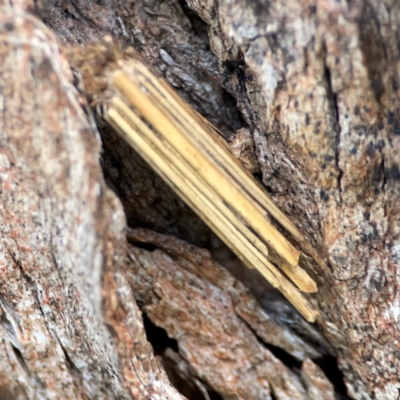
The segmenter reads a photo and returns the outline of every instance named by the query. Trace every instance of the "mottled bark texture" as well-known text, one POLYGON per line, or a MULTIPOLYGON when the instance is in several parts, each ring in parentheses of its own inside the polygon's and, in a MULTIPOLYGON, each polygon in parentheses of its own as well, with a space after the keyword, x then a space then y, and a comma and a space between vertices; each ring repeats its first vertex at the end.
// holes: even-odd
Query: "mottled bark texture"
POLYGON ((152 252, 129 245, 129 259, 127 277, 139 303, 144 305, 143 309, 152 322, 165 329, 169 336, 178 341, 180 354, 191 367, 193 375, 204 381, 224 399, 272 399, 272 395, 277 399, 312 399, 314 389, 320 398, 335 399, 334 390, 331 384, 310 358, 318 359, 322 356, 324 339, 315 333, 313 346, 291 329, 280 325, 272 319, 246 290, 244 286, 211 258, 209 252, 195 247, 175 238, 144 230, 128 230, 128 240, 134 244, 145 243, 155 245, 158 249, 152 252), (319 373, 322 377, 321 385, 309 380, 301 381, 300 377, 285 365, 266 347, 265 343, 283 350, 302 363, 302 372, 307 373, 307 367, 319 372, 312 374, 314 380, 319 373))
POLYGON ((244 61, 243 66, 239 63, 224 83, 237 99, 239 107, 252 129, 264 182, 275 200, 310 238, 326 258, 328 269, 318 271, 315 276, 319 283, 318 299, 323 315, 321 324, 327 337, 337 350, 350 395, 355 398, 397 399, 400 391, 400 300, 398 288, 400 262, 399 241, 400 194, 399 56, 400 3, 391 1, 258 1, 226 0, 214 1, 188 0, 190 4, 209 26, 211 48, 217 57, 222 71, 234 62, 244 61))
MULTIPOLYGON (((224 398, 334 398, 333 389, 311 359, 335 350, 350 396, 355 399, 398 399, 400 391, 400 296, 397 290, 400 264, 399 215, 400 172, 398 151, 400 147, 399 96, 400 2, 387 0, 349 1, 187 0, 187 4, 176 0, 36 1, 36 9, 43 21, 57 33, 60 44, 84 44, 110 33, 124 45, 134 46, 185 98, 228 136, 239 128, 244 127, 232 140, 239 156, 245 153, 244 165, 255 173, 259 168, 265 188, 315 246, 324 262, 318 266, 309 259, 309 271, 319 284, 318 303, 322 314, 317 326, 331 345, 331 350, 314 328, 300 322, 291 309, 275 298, 264 303, 264 312, 234 279, 198 250, 167 237, 136 236, 136 246, 127 247, 130 260, 125 264, 124 218, 119 203, 105 186, 98 163, 99 145, 95 130, 79 107, 79 97, 71 84, 71 75, 50 34, 27 10, 30 3, 21 0, 3 4, 1 18, 2 54, 1 183, 2 351, 0 390, 20 398, 85 398, 148 398, 155 392, 162 398, 178 398, 149 350, 131 288, 153 324, 163 327, 177 342, 177 348, 164 351, 164 361, 176 371, 175 379, 187 379, 206 400, 210 388, 224 398), (290 369, 272 355, 265 342, 284 350, 299 362, 300 368, 290 369), (159 250, 151 251, 136 247, 139 241, 151 243, 159 250), (247 362, 247 371, 236 377, 236 368, 247 362), (277 381, 276 371, 280 371, 287 384, 277 381), (226 306, 230 317, 221 310, 226 306)), ((108 127, 99 126, 104 148, 103 167, 106 180, 122 201, 128 222, 178 236, 198 245, 206 242, 208 230, 193 214, 108 127)))
POLYGON ((125 218, 121 204, 105 184, 100 166, 100 139, 94 125, 90 125, 72 81, 72 74, 65 59, 60 53, 53 33, 31 13, 33 3, 14 1, 1 6, 0 77, 0 264, 1 277, 0 292, 0 395, 2 399, 183 399, 169 382, 154 356, 146 339, 140 312, 122 270, 126 256, 125 218))

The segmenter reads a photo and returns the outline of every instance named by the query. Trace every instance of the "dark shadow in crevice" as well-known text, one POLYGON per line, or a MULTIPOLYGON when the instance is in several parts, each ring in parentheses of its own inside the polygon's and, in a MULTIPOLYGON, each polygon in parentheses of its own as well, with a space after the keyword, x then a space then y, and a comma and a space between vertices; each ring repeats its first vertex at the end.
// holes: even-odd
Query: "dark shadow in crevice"
POLYGON ((336 392, 341 395, 341 400, 350 400, 350 397, 348 395, 346 386, 344 382, 344 375, 339 369, 337 365, 337 360, 335 357, 328 355, 318 359, 314 359, 313 362, 319 366, 323 371, 326 376, 334 386, 336 392))
MULTIPOLYGON (((178 354, 178 342, 174 339, 170 338, 165 330, 155 325, 144 312, 143 314, 144 327, 145 329, 147 338, 153 348, 155 355, 162 357, 162 360, 164 367, 171 382, 179 392, 189 400, 205 400, 205 397, 202 392, 196 384, 195 380, 186 379, 179 375, 169 360, 163 357, 165 351, 168 347, 178 354)), ((213 390, 204 382, 194 376, 193 376, 207 391, 210 400, 221 400, 223 399, 218 393, 213 390)))
MULTIPOLYGON (((347 393, 347 389, 344 382, 344 375, 339 369, 337 365, 337 359, 334 357, 329 355, 316 359, 311 360, 322 369, 327 378, 333 385, 336 392, 341 400, 351 400, 347 393)), ((267 343, 263 342, 263 345, 276 357, 283 363, 287 366, 293 370, 299 369, 300 371, 302 363, 281 348, 271 345, 267 343)))
MULTIPOLYGON (((211 50, 208 32, 208 25, 193 11, 185 0, 178 0, 180 6, 183 12, 191 23, 192 29, 195 35, 201 39, 205 46, 205 50, 211 53, 215 59, 215 56, 211 50)), ((231 128, 229 132, 223 130, 222 136, 226 141, 237 130, 248 125, 244 119, 242 113, 238 110, 236 98, 225 89, 224 85, 220 85, 222 93, 222 98, 225 105, 231 110, 234 117, 230 122, 231 128)), ((237 68, 226 68, 228 75, 230 74, 237 73, 237 68)), ((234 64, 238 62, 234 61, 229 64, 234 64)), ((244 66, 244 61, 240 60, 239 63, 243 63, 244 66)))
POLYGON ((189 20, 192 26, 193 32, 204 42, 206 46, 206 50, 211 51, 208 33, 208 27, 206 23, 191 9, 185 0, 179 0, 179 3, 183 12, 189 20))
POLYGON ((260 343, 266 348, 277 358, 285 365, 291 369, 300 369, 302 362, 298 360, 290 354, 284 350, 276 346, 270 344, 264 341, 251 326, 248 322, 239 315, 238 316, 240 319, 251 331, 260 343))
MULTIPOLYGON (((337 359, 334 357, 329 355, 316 359, 311 360, 322 369, 327 378, 333 385, 336 393, 340 395, 340 400, 351 400, 347 393, 347 389, 344 382, 344 375, 339 369, 337 365, 337 359)), ((283 363, 287 366, 293 370, 301 369, 302 362, 299 361, 284 350, 278 347, 271 345, 267 343, 263 342, 263 345, 276 357, 283 363)))
MULTIPOLYGON (((327 378, 333 385, 336 393, 341 400, 351 400, 347 393, 347 389, 344 382, 344 376, 337 366, 337 359, 329 354, 320 358, 311 360, 321 368, 327 378)), ((242 321, 246 324, 256 337, 258 341, 286 366, 290 368, 294 372, 301 370, 302 363, 286 351, 278 347, 265 342, 252 328, 247 322, 241 318, 242 321)))
POLYGON ((146 334, 148 340, 152 346, 154 351, 154 354, 158 356, 162 356, 164 352, 167 348, 171 348, 176 352, 178 352, 178 344, 176 340, 169 337, 167 333, 164 329, 157 326, 153 323, 145 313, 143 313, 143 318, 144 326, 146 334))
MULTIPOLYGON (((302 362, 297 360, 297 359, 282 349, 273 345, 263 342, 263 345, 277 358, 284 364, 291 369, 296 369, 294 368, 300 369, 301 367, 302 362)), ((260 338, 257 339, 260 340, 260 338)))
POLYGON ((152 252, 159 248, 155 245, 150 243, 142 242, 130 241, 129 243, 134 246, 138 248, 146 250, 152 252))
POLYGON ((208 390, 208 394, 210 398, 210 400, 223 400, 223 397, 221 396, 216 392, 209 389, 208 390))
POLYGON ((21 366, 28 375, 30 375, 30 372, 27 364, 23 356, 21 351, 17 347, 12 344, 11 343, 11 347, 13 351, 16 358, 21 366))
MULTIPOLYGON (((336 392, 341 400, 351 400, 347 393, 347 389, 344 382, 344 378, 343 374, 339 369, 337 365, 337 359, 334 357, 329 355, 316 359, 311 360, 322 369, 327 378, 333 385, 336 392)), ((264 346, 274 354, 280 361, 293 370, 299 369, 300 371, 302 363, 282 349, 264 342, 263 341, 264 346)))

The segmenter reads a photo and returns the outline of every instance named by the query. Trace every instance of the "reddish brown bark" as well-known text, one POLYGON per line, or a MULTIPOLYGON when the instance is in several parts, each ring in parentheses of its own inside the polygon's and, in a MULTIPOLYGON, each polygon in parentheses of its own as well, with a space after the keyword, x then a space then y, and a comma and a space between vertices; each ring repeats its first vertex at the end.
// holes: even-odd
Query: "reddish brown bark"
POLYGON ((55 40, 54 34, 32 15, 30 2, 17 1, 1 7, 1 37, 0 180, 0 269, 1 273, 0 300, 0 392, 3 399, 125 399, 129 398, 178 399, 183 398, 171 386, 156 360, 146 339, 140 314, 132 293, 121 272, 125 259, 125 217, 120 203, 104 182, 99 161, 101 145, 96 128, 90 125, 82 107, 84 103, 72 84, 72 73, 55 40))
MULTIPOLYGON (((398 31, 400 10, 398 3, 377 1, 340 3, 334 2, 275 2, 267 4, 224 0, 205 7, 202 1, 188 1, 212 28, 211 49, 240 49, 247 64, 241 68, 246 90, 232 80, 231 89, 236 95, 252 126, 263 179, 277 203, 292 217, 326 257, 328 268, 314 272, 320 287, 318 298, 323 315, 321 323, 325 333, 338 352, 340 363, 351 396, 355 398, 397 399, 399 392, 399 299, 397 291, 399 270, 399 192, 400 182, 398 150, 400 145, 399 126, 399 37, 393 33, 398 31)), ((221 68, 225 60, 220 56, 221 68)))
MULTIPOLYGON (((140 51, 192 105, 228 135, 243 125, 239 111, 254 141, 254 152, 247 139, 245 164, 255 172, 254 154, 266 189, 316 247, 326 267, 309 262, 309 271, 319 284, 318 303, 323 315, 317 325, 336 353, 351 397, 357 399, 398 399, 399 389, 399 297, 397 291, 399 270, 399 102, 399 4, 388 1, 305 1, 188 0, 188 5, 205 21, 208 30, 209 45, 201 22, 186 5, 173 0, 113 1, 104 4, 90 1, 37 3, 37 12, 64 45, 88 43, 109 34, 140 51), (235 98, 237 105, 228 100, 224 89, 235 98)), ((98 163, 99 147, 94 128, 80 108, 79 97, 71 83, 71 74, 50 33, 31 13, 34 5, 22 1, 2 4, 2 96, 1 164, 2 294, 2 390, 18 398, 55 398, 63 389, 66 397, 109 398, 148 395, 156 390, 160 396, 176 396, 150 352, 127 278, 140 299, 143 287, 155 292, 160 275, 166 274, 171 284, 178 284, 168 265, 154 262, 162 251, 131 250, 147 260, 151 274, 141 283, 123 265, 125 244, 123 236, 124 218, 119 204, 104 184, 98 163), (136 381, 139 368, 143 386, 136 381), (112 331, 112 340, 104 324, 112 331)), ((104 146, 103 165, 107 181, 122 201, 128 222, 170 233, 194 243, 205 244, 208 230, 112 131, 100 126, 104 146)), ((166 352, 181 375, 196 381, 203 394, 214 384, 226 398, 243 393, 241 384, 227 387, 193 361, 195 346, 183 354, 166 352)), ((184 284, 166 297, 151 297, 141 303, 151 319, 174 336, 183 327, 168 324, 173 307, 166 299, 189 290, 184 284), (165 312, 162 319, 153 309, 162 300, 165 312)), ((287 379, 305 396, 332 391, 324 376, 318 393, 319 371, 304 358, 316 356, 309 354, 302 357, 302 373, 287 379)), ((270 299, 265 304, 269 316, 294 337, 300 323, 285 305, 270 299)), ((250 322, 238 321, 238 336, 220 337, 215 349, 250 333, 248 325, 269 343, 250 322)), ((255 336, 248 336, 256 351, 270 356, 255 336)), ((269 388, 277 387, 272 373, 264 373, 269 388)), ((304 328, 308 340, 318 336, 314 328, 304 328)), ((201 277, 200 285, 210 285, 208 277, 201 277)), ((268 388, 253 398, 268 396, 268 388)), ((277 391, 276 398, 285 398, 286 393, 277 391)), ((251 274, 246 270, 239 272, 247 279, 251 274)), ((137 276, 147 273, 145 268, 136 272, 137 276)), ((277 345, 290 352, 282 341, 277 345)), ((258 320, 258 329, 267 322, 258 320)), ((188 248, 188 255, 198 251, 188 248)))

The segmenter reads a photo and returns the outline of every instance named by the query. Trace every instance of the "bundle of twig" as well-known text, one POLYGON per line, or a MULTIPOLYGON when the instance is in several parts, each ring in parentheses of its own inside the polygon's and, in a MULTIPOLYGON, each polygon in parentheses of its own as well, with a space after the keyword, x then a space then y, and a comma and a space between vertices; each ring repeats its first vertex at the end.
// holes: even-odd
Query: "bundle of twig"
POLYGON ((101 106, 103 116, 147 162, 235 253, 249 268, 257 268, 264 277, 287 298, 308 321, 314 322, 318 313, 301 292, 312 293, 317 291, 316 283, 299 264, 300 252, 271 224, 270 217, 299 241, 304 241, 303 236, 289 219, 277 207, 251 175, 246 172, 232 154, 213 126, 180 98, 164 79, 157 76, 132 49, 122 55, 112 44, 103 43, 72 54, 69 61, 82 74, 86 92, 93 105, 101 106))

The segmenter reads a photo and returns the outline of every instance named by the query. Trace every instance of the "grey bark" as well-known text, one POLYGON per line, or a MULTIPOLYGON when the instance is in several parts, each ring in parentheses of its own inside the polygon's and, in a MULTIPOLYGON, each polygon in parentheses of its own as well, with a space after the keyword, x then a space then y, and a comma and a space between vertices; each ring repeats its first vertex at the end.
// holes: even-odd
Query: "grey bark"
MULTIPOLYGON (((310 256, 309 271, 320 285, 316 298, 322 313, 317 328, 331 344, 322 343, 312 350, 336 353, 351 399, 398 399, 400 391, 399 313, 399 186, 399 32, 400 4, 389 1, 312 1, 188 0, 188 4, 206 24, 209 40, 205 36, 204 25, 186 5, 177 1, 112 1, 101 2, 36 2, 36 12, 58 36, 59 45, 86 44, 110 33, 124 45, 132 45, 176 88, 181 95, 228 136, 244 124, 253 137, 255 154, 265 187, 317 249, 323 262, 316 264, 310 256)), ((100 142, 79 105, 84 103, 72 86, 71 72, 60 54, 53 35, 31 14, 33 3, 15 2, 2 4, 2 122, 1 263, 4 273, 1 286, 2 316, 1 387, 16 398, 57 398, 57 393, 66 393, 66 398, 140 398, 156 391, 161 398, 178 398, 149 349, 131 288, 149 317, 179 342, 189 333, 169 323, 174 299, 160 290, 158 264, 149 262, 159 253, 134 249, 137 261, 125 263, 124 217, 120 204, 105 185, 99 165, 100 142), (163 316, 156 312, 161 303, 165 311, 163 316), (148 266, 139 268, 141 256, 148 266), (142 296, 143 287, 152 295, 142 296)), ((100 126, 104 149, 103 167, 106 180, 122 202, 128 223, 176 235, 194 244, 205 244, 208 230, 112 131, 100 126)), ((191 361, 196 348, 183 346, 178 355, 169 355, 177 370, 207 388, 212 385, 225 398, 242 395, 241 389, 222 386, 224 381, 214 382, 213 371, 191 361)), ((313 328, 303 326, 282 301, 269 299, 264 304, 271 319, 295 338, 299 329, 309 342, 320 334, 313 328)), ((306 360, 311 354, 299 358, 303 372, 287 380, 297 387, 298 398, 313 398, 320 373, 311 373, 315 367, 306 360)), ((269 389, 277 387, 272 373, 266 373, 266 392, 254 392, 254 398, 267 398, 269 389)), ((183 262, 201 285, 211 284, 183 262)), ((171 248, 157 240, 158 251, 171 252, 171 248)), ((176 277, 168 273, 162 282, 176 282, 176 277)), ((275 398, 285 398, 289 393, 274 391, 275 398)), ((236 340, 246 328, 238 323, 236 340)), ((243 348, 261 336, 253 326, 256 333, 243 348)), ((235 298, 230 288, 223 287, 230 299, 235 298)), ((330 393, 327 385, 317 393, 330 393)))

